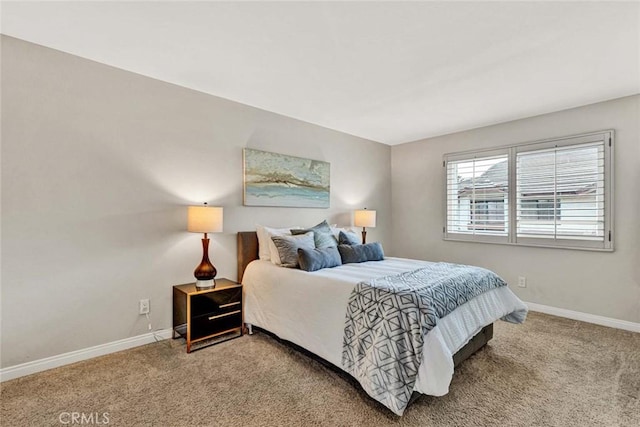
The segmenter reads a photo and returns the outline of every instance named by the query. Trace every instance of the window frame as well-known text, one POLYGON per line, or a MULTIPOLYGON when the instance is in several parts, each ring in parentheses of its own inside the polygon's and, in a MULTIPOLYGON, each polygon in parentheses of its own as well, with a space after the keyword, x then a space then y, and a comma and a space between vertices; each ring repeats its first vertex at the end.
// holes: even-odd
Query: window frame
POLYGON ((599 131, 508 145, 499 147, 461 152, 447 153, 443 155, 444 194, 443 213, 443 241, 460 241, 538 247, 613 252, 614 248, 614 147, 615 133, 613 129, 599 131), (603 205, 604 213, 604 232, 603 241, 595 241, 575 239, 566 239, 535 237, 518 237, 517 226, 517 184, 516 157, 518 153, 531 152, 569 146, 603 142, 604 152, 604 201, 603 205), (448 162, 468 160, 499 155, 507 153, 508 177, 508 207, 505 225, 508 221, 508 237, 498 236, 469 235, 448 230, 448 162))

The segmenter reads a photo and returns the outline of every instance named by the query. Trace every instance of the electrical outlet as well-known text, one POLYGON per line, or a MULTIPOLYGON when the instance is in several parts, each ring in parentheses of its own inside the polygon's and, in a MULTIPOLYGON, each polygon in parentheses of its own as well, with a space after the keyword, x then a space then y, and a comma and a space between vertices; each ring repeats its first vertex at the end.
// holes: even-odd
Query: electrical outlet
POLYGON ((148 314, 150 310, 150 300, 148 299, 141 299, 139 302, 139 314, 143 315, 144 314, 148 314))
POLYGON ((519 276, 518 279, 518 287, 526 288, 526 277, 522 276, 519 276))

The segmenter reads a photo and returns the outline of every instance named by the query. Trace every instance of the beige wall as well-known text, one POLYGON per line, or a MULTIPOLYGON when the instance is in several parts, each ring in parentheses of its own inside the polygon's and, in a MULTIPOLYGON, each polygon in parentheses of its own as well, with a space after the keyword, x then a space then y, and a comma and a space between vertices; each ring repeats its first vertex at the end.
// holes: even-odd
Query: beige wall
POLYGON ((212 235, 210 253, 221 277, 236 278, 235 233, 261 223, 274 226, 311 226, 326 218, 333 223, 350 224, 352 209, 366 207, 378 210, 378 227, 370 230, 370 240, 380 240, 390 251, 390 147, 117 69, 12 38, 2 36, 2 291, 2 368, 148 332, 146 319, 138 314, 138 299, 151 297, 151 317, 155 328, 171 327, 171 285, 193 281, 192 271, 201 259, 201 236, 186 232, 186 205, 205 201, 225 207, 225 233, 212 235), (242 206, 242 150, 243 146, 331 162, 331 209, 258 208, 242 206))
POLYGON ((393 246, 395 255, 414 258, 447 261, 479 265, 492 269, 504 277, 519 296, 526 301, 634 322, 640 321, 640 97, 637 95, 564 111, 424 140, 392 147, 392 192, 393 246), (444 153, 491 147, 600 130, 612 128, 617 132, 614 149, 615 203, 615 252, 610 253, 442 241, 444 189, 443 158, 444 153), (526 276, 527 288, 516 288, 517 276, 526 276))
POLYGON ((370 239, 382 241, 388 254, 408 257, 478 264, 495 270, 513 284, 519 274, 528 278, 528 288, 511 287, 525 300, 640 323, 640 190, 640 96, 635 96, 556 113, 397 146, 393 148, 127 72, 2 35, 2 119, 1 176, 2 180, 1 367, 9 366, 146 333, 147 321, 136 313, 139 298, 151 298, 151 317, 155 328, 171 327, 171 285, 193 280, 192 272, 201 258, 200 236, 185 232, 186 205, 204 201, 225 207, 225 233, 213 235, 210 253, 221 277, 235 278, 235 231, 252 229, 255 222, 270 225, 312 225, 326 218, 333 223, 350 224, 352 209, 365 206, 378 209, 378 227, 370 230, 370 239), (609 128, 616 129, 615 166, 616 194, 616 252, 604 253, 442 241, 443 191, 442 154, 609 128), (331 162, 331 209, 243 208, 242 204, 242 147, 253 148, 318 159, 331 162))

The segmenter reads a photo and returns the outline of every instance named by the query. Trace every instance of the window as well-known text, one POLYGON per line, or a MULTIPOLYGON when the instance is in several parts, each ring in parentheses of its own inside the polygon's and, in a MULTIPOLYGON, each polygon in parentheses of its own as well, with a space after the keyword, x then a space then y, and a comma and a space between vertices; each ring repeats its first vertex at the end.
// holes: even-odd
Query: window
POLYGON ((483 156, 461 156, 458 161, 453 156, 447 163, 447 228, 449 232, 465 240, 472 240, 508 242, 509 224, 507 220, 508 216, 509 195, 508 174, 507 164, 508 160, 508 151, 503 150, 483 156))
POLYGON ((504 200, 476 200, 471 202, 475 205, 471 208, 469 227, 477 230, 492 231, 505 231, 505 214, 504 210, 505 202, 504 200))
POLYGON ((537 199, 525 198, 520 200, 520 214, 523 219, 527 221, 559 219, 559 214, 560 204, 558 200, 554 204, 554 199, 537 199))
POLYGON ((444 163, 446 174, 446 223, 443 238, 451 240, 465 240, 526 245, 605 250, 613 250, 611 210, 613 196, 611 182, 613 130, 540 142, 521 144, 489 151, 445 155, 444 163))

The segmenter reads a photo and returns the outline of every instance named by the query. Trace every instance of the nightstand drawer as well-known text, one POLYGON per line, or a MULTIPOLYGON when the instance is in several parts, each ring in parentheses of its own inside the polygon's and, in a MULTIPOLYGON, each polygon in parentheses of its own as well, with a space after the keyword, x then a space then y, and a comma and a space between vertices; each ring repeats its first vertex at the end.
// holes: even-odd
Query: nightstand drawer
POLYGON ((210 314, 193 317, 191 325, 191 339, 194 340, 211 335, 220 333, 234 329, 242 327, 242 312, 239 305, 235 310, 228 311, 221 314, 210 314))
POLYGON ((191 296, 191 314, 192 318, 197 316, 211 313, 212 314, 219 314, 240 309, 242 298, 242 287, 235 287, 214 292, 210 292, 191 296))

